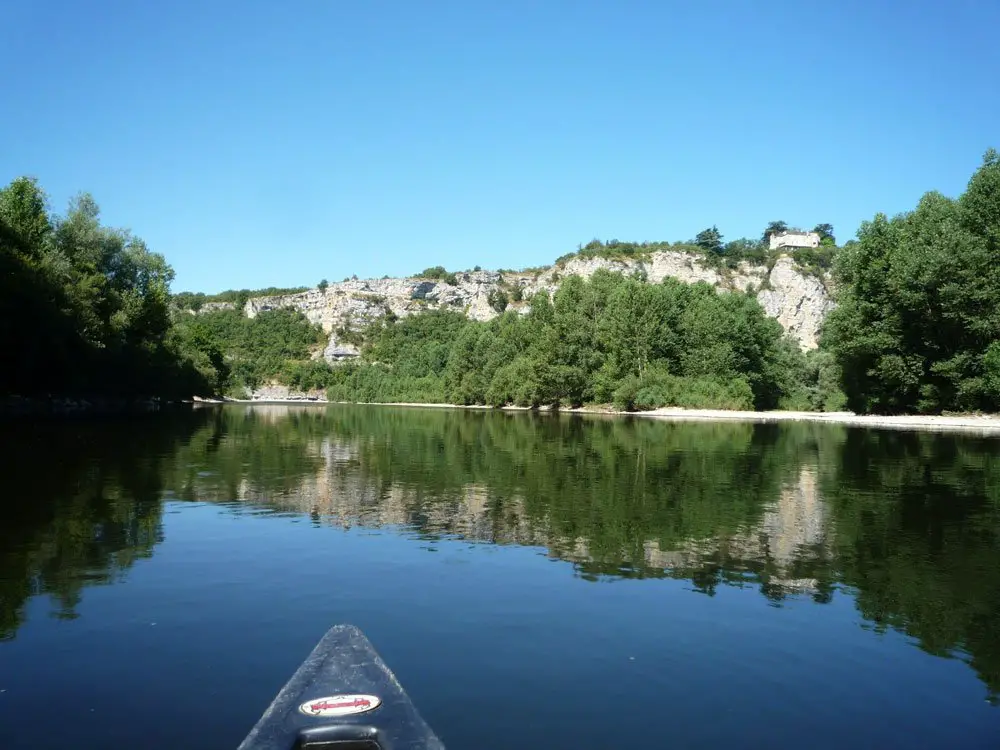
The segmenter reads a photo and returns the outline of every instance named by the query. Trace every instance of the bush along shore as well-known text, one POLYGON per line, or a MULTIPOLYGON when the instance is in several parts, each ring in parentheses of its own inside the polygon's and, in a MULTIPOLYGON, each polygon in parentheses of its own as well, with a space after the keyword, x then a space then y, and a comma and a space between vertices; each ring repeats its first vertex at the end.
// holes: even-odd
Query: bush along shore
MULTIPOLYGON (((65 218, 50 214, 38 185, 22 178, 0 191, 0 261, 3 265, 5 319, 26 321, 3 329, 3 345, 15 364, 3 372, 2 392, 31 396, 40 393, 134 397, 244 397, 270 385, 285 389, 285 399, 297 392, 315 400, 388 403, 446 403, 466 406, 577 409, 610 406, 617 411, 702 410, 922 415, 1000 411, 1000 156, 990 149, 958 199, 928 192, 913 211, 892 218, 879 214, 862 225, 855 239, 837 248, 829 225, 822 225, 823 245, 806 258, 821 272, 831 269, 836 305, 824 324, 819 348, 805 353, 762 308, 752 292, 720 292, 705 282, 686 284, 670 277, 655 285, 638 276, 599 270, 588 278, 563 277, 552 295, 540 291, 513 311, 499 298, 490 302, 502 314, 484 323, 455 311, 430 310, 400 318, 390 315, 341 336, 360 352, 351 362, 329 364, 320 356, 328 336, 296 309, 263 310, 251 318, 239 306, 254 294, 246 290, 218 295, 170 295, 171 267, 130 233, 100 226, 96 206, 87 195, 74 202, 65 218)), ((719 268, 746 259, 768 261, 763 238, 724 243, 715 227, 699 234, 690 244, 719 268)), ((648 246, 617 242, 589 244, 581 254, 623 254, 648 246)), ((447 281, 451 274, 437 266, 427 271, 447 281)))

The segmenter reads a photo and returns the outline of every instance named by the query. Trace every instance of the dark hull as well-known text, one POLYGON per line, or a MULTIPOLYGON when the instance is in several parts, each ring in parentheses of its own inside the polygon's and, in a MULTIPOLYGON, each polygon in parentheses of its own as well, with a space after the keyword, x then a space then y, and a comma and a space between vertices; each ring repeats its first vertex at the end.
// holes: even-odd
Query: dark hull
POLYGON ((325 750, 443 750, 442 744, 421 717, 396 678, 358 628, 340 624, 329 631, 280 692, 240 746, 238 750, 290 750, 294 748, 325 750))

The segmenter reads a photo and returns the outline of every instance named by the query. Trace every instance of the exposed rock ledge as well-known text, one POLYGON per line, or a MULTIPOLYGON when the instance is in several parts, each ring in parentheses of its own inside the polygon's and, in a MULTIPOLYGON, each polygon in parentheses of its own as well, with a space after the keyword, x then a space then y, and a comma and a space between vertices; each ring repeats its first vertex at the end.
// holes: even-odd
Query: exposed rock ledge
POLYGON ((246 400, 256 402, 326 402, 326 396, 324 390, 306 391, 297 391, 285 385, 277 384, 268 384, 248 392, 246 400))
MULTIPOLYGON (((535 273, 478 271, 457 273, 457 284, 423 278, 349 280, 331 284, 324 290, 314 289, 296 294, 250 298, 243 309, 249 318, 265 310, 288 308, 300 310, 310 321, 320 324, 331 337, 323 355, 330 362, 350 360, 358 355, 358 348, 342 340, 344 330, 356 330, 391 313, 401 318, 428 309, 451 309, 462 312, 474 320, 486 321, 499 314, 489 303, 490 293, 498 289, 518 290, 525 301, 538 291, 554 292, 561 278, 572 275, 588 277, 601 268, 628 274, 640 273, 652 284, 671 276, 686 283, 707 282, 721 291, 740 290, 755 293, 768 315, 776 319, 804 350, 816 348, 821 323, 834 305, 826 287, 829 282, 803 272, 790 257, 781 256, 772 267, 742 263, 735 270, 722 272, 704 265, 698 255, 674 251, 652 253, 647 260, 611 260, 600 258, 575 258, 559 266, 553 266, 535 273)), ((528 309, 527 302, 514 302, 511 307, 522 312, 528 309)))

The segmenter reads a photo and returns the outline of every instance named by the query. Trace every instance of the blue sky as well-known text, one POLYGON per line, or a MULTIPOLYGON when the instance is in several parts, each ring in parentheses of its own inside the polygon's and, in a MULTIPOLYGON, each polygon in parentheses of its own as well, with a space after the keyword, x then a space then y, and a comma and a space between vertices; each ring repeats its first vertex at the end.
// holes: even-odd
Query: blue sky
POLYGON ((0 181, 24 174, 37 176, 60 213, 74 192, 93 193, 108 224, 131 228, 176 268, 176 291, 314 284, 324 277, 403 275, 438 263, 452 269, 541 265, 591 239, 682 240, 715 223, 727 239, 758 234, 772 218, 803 226, 830 221, 843 241, 876 212, 908 211, 927 189, 958 195, 990 145, 1000 148, 1000 4, 986 0, 672 1, 368 0, 105 2, 35 0, 6 6, 0 34, 0 181))

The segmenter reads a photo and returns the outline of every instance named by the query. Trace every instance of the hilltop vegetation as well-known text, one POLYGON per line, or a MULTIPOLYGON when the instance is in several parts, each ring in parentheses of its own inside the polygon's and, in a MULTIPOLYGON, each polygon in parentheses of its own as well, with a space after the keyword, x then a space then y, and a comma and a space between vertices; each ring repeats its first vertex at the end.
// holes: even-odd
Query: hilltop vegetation
MULTIPOLYGON (((700 257, 712 268, 734 268, 741 262, 764 265, 773 263, 782 252, 769 249, 768 239, 771 233, 789 230, 788 224, 783 221, 771 221, 761 237, 755 239, 741 238, 726 242, 716 226, 697 233, 695 239, 679 242, 627 242, 614 239, 606 241, 594 239, 574 251, 558 257, 553 264, 558 270, 574 259, 601 258, 611 260, 648 260, 653 253, 669 251, 689 253, 700 257)), ((207 303, 230 303, 239 309, 249 298, 293 294, 309 291, 308 286, 290 288, 270 287, 253 290, 229 290, 214 294, 180 292, 173 295, 173 303, 181 310, 199 311, 207 303)), ((805 269, 819 274, 830 270, 837 248, 831 224, 819 224, 812 230, 822 236, 821 247, 793 249, 788 253, 805 269)), ((413 278, 440 281, 450 285, 458 284, 458 274, 438 264, 413 274, 413 278)), ((519 269, 497 269, 500 274, 533 273, 537 275, 546 268, 541 266, 519 269)), ((322 291, 329 287, 329 282, 323 278, 316 287, 322 291)), ((479 265, 469 271, 476 272, 483 271, 479 265)), ((358 280, 356 275, 343 280, 358 280)))
MULTIPOLYGON (((769 244, 770 235, 791 229, 785 221, 771 221, 759 238, 740 238, 727 242, 717 227, 713 226, 698 233, 694 239, 681 242, 625 242, 614 239, 606 242, 596 239, 578 247, 577 251, 560 256, 554 263, 560 268, 573 259, 601 258, 613 260, 648 260, 653 253, 670 251, 691 253, 702 257, 708 265, 717 268, 735 268, 741 263, 760 265, 773 263, 781 253, 776 250, 771 250, 769 244)), ((837 247, 832 225, 826 223, 817 225, 812 231, 818 233, 821 239, 819 248, 802 248, 791 251, 790 255, 803 267, 818 274, 830 270, 837 247)))
POLYGON ((205 304, 214 303, 225 303, 232 304, 234 308, 241 309, 248 299, 255 297, 295 294, 308 291, 309 287, 265 287, 267 288, 255 289, 228 290, 215 294, 182 292, 172 295, 172 300, 175 307, 182 310, 200 311, 205 304))

